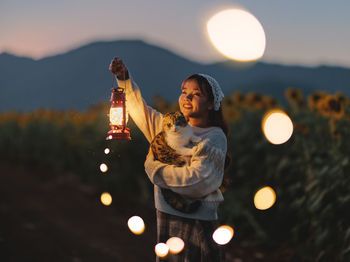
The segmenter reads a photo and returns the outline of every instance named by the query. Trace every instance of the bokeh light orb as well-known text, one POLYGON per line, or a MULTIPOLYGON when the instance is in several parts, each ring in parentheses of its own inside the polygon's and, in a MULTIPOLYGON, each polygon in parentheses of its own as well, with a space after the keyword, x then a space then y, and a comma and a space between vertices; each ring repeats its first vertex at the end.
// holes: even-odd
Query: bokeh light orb
POLYGON ((141 217, 137 216, 130 217, 127 223, 129 228, 131 232, 137 235, 139 235, 143 233, 145 229, 145 225, 143 219, 141 217))
POLYGON ((288 115, 284 112, 280 110, 273 110, 275 111, 268 112, 264 117, 262 121, 262 126, 263 132, 267 140, 271 143, 277 145, 282 144, 288 141, 292 135, 293 133, 293 125, 292 121, 288 115))
POLYGON ((233 228, 227 225, 223 225, 223 226, 218 227, 214 232, 212 236, 213 240, 218 244, 221 245, 225 245, 230 242, 234 234, 234 232, 233 228))
POLYGON ((268 209, 273 206, 276 200, 276 194, 274 190, 270 187, 268 186, 262 188, 257 191, 254 197, 254 204, 256 208, 260 210, 264 210, 268 209))
POLYGON ((104 173, 108 171, 108 166, 104 163, 103 162, 100 166, 100 171, 104 173))
POLYGON ((180 238, 176 237, 172 237, 167 240, 166 244, 169 248, 170 253, 175 254, 177 254, 181 252, 184 248, 184 241, 180 238))
POLYGON ((263 28, 259 21, 249 12, 238 8, 234 8, 232 9, 227 9, 217 13, 211 17, 207 23, 207 31, 210 39, 215 48, 222 54, 228 58, 233 60, 245 62, 258 60, 262 57, 265 51, 266 41, 265 33, 263 28))
POLYGON ((110 149, 109 148, 105 148, 104 152, 106 155, 110 153, 110 149))
POLYGON ((108 192, 104 192, 103 194, 102 192, 100 199, 102 204, 106 206, 107 206, 111 205, 112 201, 112 197, 108 192))
POLYGON ((169 252, 169 247, 164 243, 160 243, 156 244, 155 248, 155 252, 158 257, 163 258, 167 256, 169 252))

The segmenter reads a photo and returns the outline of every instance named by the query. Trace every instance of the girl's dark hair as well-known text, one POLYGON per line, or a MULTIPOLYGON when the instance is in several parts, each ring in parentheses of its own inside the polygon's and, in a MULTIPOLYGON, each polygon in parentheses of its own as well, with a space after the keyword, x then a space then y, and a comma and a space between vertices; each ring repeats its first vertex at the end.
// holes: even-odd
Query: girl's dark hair
MULTIPOLYGON (((215 111, 213 107, 213 109, 209 111, 209 117, 208 115, 209 121, 209 126, 213 126, 220 127, 223 131, 227 138, 229 134, 229 127, 223 116, 222 106, 220 106, 219 110, 215 111)), ((182 88, 183 88, 186 82, 191 80, 195 80, 199 86, 202 92, 204 92, 208 97, 209 101, 214 102, 214 97, 211 86, 210 85, 206 78, 198 74, 193 74, 185 79, 182 84, 182 88)), ((226 152, 225 164, 224 168, 227 169, 231 162, 231 158, 229 154, 227 153, 226 152)), ((223 182, 223 187, 227 187, 229 183, 229 179, 225 174, 223 182)))

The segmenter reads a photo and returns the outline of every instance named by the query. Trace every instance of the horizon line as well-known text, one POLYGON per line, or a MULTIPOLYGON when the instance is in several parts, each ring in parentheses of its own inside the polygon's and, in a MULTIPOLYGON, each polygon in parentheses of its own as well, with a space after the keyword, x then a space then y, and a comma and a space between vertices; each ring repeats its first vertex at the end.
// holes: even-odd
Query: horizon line
POLYGON ((15 54, 17 53, 12 51, 6 50, 1 50, 0 55, 11 55, 17 57, 17 58, 30 59, 34 61, 38 61, 59 56, 64 55, 87 46, 100 43, 126 42, 142 42, 145 44, 162 49, 163 49, 189 61, 203 65, 210 65, 230 62, 235 63, 239 65, 246 65, 250 63, 263 63, 272 65, 276 65, 292 67, 317 68, 322 67, 329 67, 346 69, 350 69, 350 65, 339 64, 325 63, 312 64, 306 63, 296 63, 280 61, 275 61, 260 59, 255 61, 245 62, 237 61, 223 58, 222 60, 216 60, 205 62, 191 58, 172 49, 164 46, 158 43, 154 43, 140 38, 126 38, 122 39, 98 39, 86 41, 82 43, 65 48, 61 51, 53 52, 50 54, 38 57, 22 54, 15 54))

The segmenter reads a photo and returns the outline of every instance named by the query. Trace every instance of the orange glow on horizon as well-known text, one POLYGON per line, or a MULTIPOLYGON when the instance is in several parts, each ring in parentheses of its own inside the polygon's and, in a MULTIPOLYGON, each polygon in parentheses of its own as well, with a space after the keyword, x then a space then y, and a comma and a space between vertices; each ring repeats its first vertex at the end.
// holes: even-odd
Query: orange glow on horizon
POLYGON ((32 30, 28 30, 24 31, 20 30, 13 33, 8 34, 6 38, 1 41, 0 48, 0 52, 6 52, 18 56, 22 56, 29 57, 35 59, 39 59, 53 54, 53 53, 58 53, 58 50, 55 52, 55 48, 54 48, 57 44, 55 37, 48 37, 48 35, 41 31, 36 32, 32 30))

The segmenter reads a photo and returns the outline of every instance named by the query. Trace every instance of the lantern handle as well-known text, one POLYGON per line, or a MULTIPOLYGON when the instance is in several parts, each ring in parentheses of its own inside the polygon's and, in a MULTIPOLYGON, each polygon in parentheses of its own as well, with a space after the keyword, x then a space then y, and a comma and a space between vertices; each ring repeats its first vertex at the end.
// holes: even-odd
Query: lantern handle
POLYGON ((112 90, 114 87, 115 75, 113 73, 112 76, 112 90))
MULTIPOLYGON (((112 74, 112 89, 114 89, 114 86, 116 75, 112 74)), ((116 82, 116 87, 118 87, 118 85, 116 82)))
MULTIPOLYGON (((116 76, 117 75, 112 74, 112 90, 114 88, 114 84, 116 76)), ((124 83, 124 88, 118 86, 118 83, 117 86, 118 88, 122 88, 124 91, 126 88, 126 83, 124 83)), ((124 73, 124 79, 125 77, 125 71, 124 73)))

